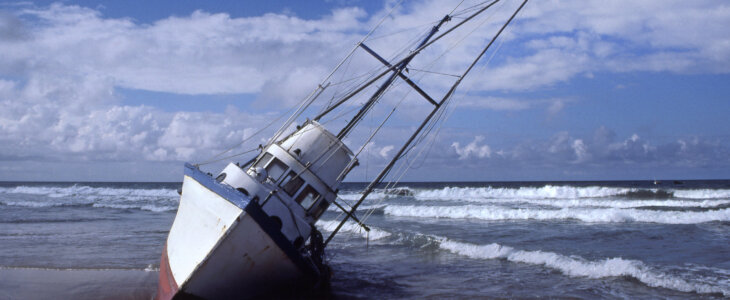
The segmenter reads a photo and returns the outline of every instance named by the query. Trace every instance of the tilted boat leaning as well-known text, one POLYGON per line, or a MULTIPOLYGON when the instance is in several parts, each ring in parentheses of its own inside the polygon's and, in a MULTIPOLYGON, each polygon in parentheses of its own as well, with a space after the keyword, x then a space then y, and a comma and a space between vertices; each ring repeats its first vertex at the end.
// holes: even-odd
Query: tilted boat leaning
POLYGON ((472 13, 437 37, 440 27, 451 20, 451 14, 442 18, 410 53, 393 64, 387 61, 362 42, 356 45, 382 62, 386 69, 326 108, 311 120, 307 120, 291 134, 283 134, 301 112, 308 107, 328 85, 322 84, 303 102, 301 106, 250 162, 242 164, 230 163, 215 177, 202 171, 196 165, 186 164, 179 206, 161 257, 157 299, 192 298, 218 299, 225 298, 249 298, 266 292, 283 288, 309 290, 315 287, 328 285, 329 269, 324 262, 324 248, 348 219, 352 218, 365 229, 370 230, 356 218, 356 210, 362 202, 385 177, 396 162, 420 135, 453 94, 456 88, 527 1, 523 2, 442 98, 437 102, 405 75, 406 67, 416 55, 439 39, 494 5, 496 0, 468 10, 472 13), (400 78, 412 87, 434 107, 390 162, 364 190, 360 199, 347 210, 336 202, 338 187, 347 174, 358 164, 357 156, 342 141, 385 92, 390 85, 400 78), (320 119, 380 79, 380 86, 338 134, 331 133, 319 123, 320 119), (332 203, 346 215, 339 225, 325 240, 314 224, 332 203))
POLYGON ((247 291, 263 291, 282 285, 316 285, 327 275, 321 259, 322 237, 312 225, 336 197, 335 191, 342 180, 338 178, 354 155, 344 144, 315 121, 311 121, 289 137, 266 148, 258 159, 245 170, 232 162, 215 179, 192 165, 186 164, 179 208, 168 238, 161 262, 158 298, 169 298, 179 292, 209 298, 229 298, 247 291))

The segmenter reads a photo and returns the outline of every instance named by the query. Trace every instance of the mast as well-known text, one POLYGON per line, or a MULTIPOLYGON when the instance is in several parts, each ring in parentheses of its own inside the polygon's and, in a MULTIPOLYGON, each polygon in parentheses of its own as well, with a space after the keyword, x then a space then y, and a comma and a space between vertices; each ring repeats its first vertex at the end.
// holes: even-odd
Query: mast
POLYGON ((524 0, 517 9, 503 25, 481 52, 473 61, 470 65, 452 86, 440 101, 423 121, 414 133, 410 137, 388 164, 367 187, 360 198, 334 230, 326 240, 324 244, 325 248, 331 240, 339 231, 352 214, 353 216, 357 209, 364 200, 383 179, 389 172, 395 164, 401 157, 411 144, 419 135, 423 129, 431 120, 436 113, 440 110, 442 106, 453 94, 464 78, 472 69, 508 25, 525 5, 529 0, 524 0))
MULTIPOLYGON (((339 132, 337 136, 341 141, 354 127, 371 108, 374 104, 386 90, 402 72, 408 64, 416 55, 413 55, 408 57, 398 64, 391 75, 386 80, 362 107, 360 110, 343 129, 339 132)), ((445 22, 448 22, 452 18, 447 14, 438 24, 434 26, 426 37, 421 41, 416 49, 423 47, 445 22)), ((383 60, 379 56, 362 43, 359 45, 378 59, 383 60)))
MULTIPOLYGON (((367 82, 363 84, 358 88, 342 98, 336 103, 328 107, 314 118, 315 121, 319 121, 322 117, 326 115, 354 96, 358 94, 363 90, 384 76, 384 75, 393 70, 404 61, 416 55, 440 39, 478 15, 501 0, 494 0, 489 4, 475 12, 463 20, 447 30, 424 45, 414 50, 408 55, 396 63, 390 66, 385 70, 367 82)), ((401 77, 405 76, 401 73, 399 73, 401 77)), ((357 45, 362 46, 362 42, 357 45)), ((367 51, 369 48, 363 48, 367 51)))

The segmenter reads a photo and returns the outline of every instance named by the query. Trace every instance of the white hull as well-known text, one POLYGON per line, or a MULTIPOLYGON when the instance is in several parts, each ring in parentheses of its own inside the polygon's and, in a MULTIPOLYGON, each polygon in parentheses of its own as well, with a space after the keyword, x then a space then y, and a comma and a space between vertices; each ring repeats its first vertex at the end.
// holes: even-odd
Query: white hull
POLYGON ((312 262, 297 252, 257 203, 253 202, 246 196, 226 185, 218 183, 209 176, 188 165, 183 183, 182 194, 177 214, 168 238, 160 271, 160 290, 168 290, 170 295, 158 292, 158 299, 170 299, 178 294, 186 294, 209 299, 254 297, 258 294, 275 288, 292 286, 306 279, 318 278, 318 271, 312 262), (163 284, 171 285, 167 289, 163 288, 163 284))

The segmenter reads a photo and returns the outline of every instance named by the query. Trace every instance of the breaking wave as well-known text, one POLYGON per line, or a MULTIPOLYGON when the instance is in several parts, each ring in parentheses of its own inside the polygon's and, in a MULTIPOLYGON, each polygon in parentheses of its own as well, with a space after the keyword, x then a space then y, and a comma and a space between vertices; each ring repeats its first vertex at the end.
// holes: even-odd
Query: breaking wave
POLYGON ((693 224, 717 221, 730 221, 730 208, 706 211, 661 211, 634 209, 601 208, 583 209, 577 208, 553 210, 537 209, 516 209, 492 206, 476 206, 472 205, 460 206, 423 206, 401 205, 390 205, 383 208, 386 215, 406 217, 431 218, 474 219, 495 221, 500 220, 579 220, 585 222, 605 223, 628 222, 640 222, 670 224, 693 224))
POLYGON ((111 204, 99 203, 95 203, 91 206, 100 208, 127 209, 136 209, 149 211, 158 212, 174 211, 178 208, 175 206, 158 206, 154 205, 136 204, 111 204))
POLYGON ((177 192, 173 189, 152 189, 130 188, 93 187, 81 185, 82 186, 75 185, 67 187, 31 186, 4 187, 0 189, 0 193, 9 194, 17 194, 44 195, 50 197, 92 196, 116 196, 129 198, 150 197, 178 197, 177 192))
MULTIPOLYGON (((656 189, 590 186, 584 187, 547 185, 542 187, 501 188, 497 187, 446 187, 438 189, 423 189, 403 187, 386 190, 377 190, 368 196, 365 200, 373 200, 388 197, 412 197, 419 200, 464 200, 468 201, 493 199, 502 200, 533 200, 556 199, 598 199, 602 198, 643 199, 670 199, 675 198, 701 200, 723 199, 730 200, 730 189, 697 189, 693 190, 673 189, 656 189)), ((347 200, 358 200, 362 194, 355 192, 341 192, 340 197, 347 200)))
POLYGON ((696 190, 678 190, 674 191, 674 196, 678 198, 697 199, 730 199, 730 189, 719 189, 715 190, 703 189, 698 189, 696 190))
MULTIPOLYGON (((342 192, 338 194, 339 198, 350 201, 355 201, 359 200, 362 196, 362 194, 358 192, 342 192)), ((379 200, 389 196, 391 196, 381 191, 374 191, 366 197, 366 200, 379 200)))
POLYGON ((90 207, 120 209, 136 209, 156 212, 171 211, 176 210, 179 194, 173 189, 114 188, 110 187, 95 187, 74 185, 65 187, 41 186, 28 186, 6 187, 0 188, 0 194, 4 194, 0 199, 0 204, 10 206, 38 208, 49 207, 81 207, 86 206, 90 207))
POLYGON ((504 259, 512 262, 543 266, 559 271, 567 276, 576 277, 584 277, 594 279, 625 276, 631 277, 649 286, 666 288, 684 292, 709 293, 720 293, 726 296, 730 296, 730 288, 718 284, 719 278, 703 278, 697 282, 664 272, 659 271, 647 266, 641 261, 618 258, 608 258, 596 261, 590 261, 577 256, 566 256, 552 252, 519 250, 511 247, 497 244, 479 245, 461 242, 453 241, 443 237, 436 237, 440 248, 455 254, 477 259, 504 259))
MULTIPOLYGON (((386 231, 371 227, 369 234, 361 226, 354 222, 348 220, 343 226, 340 230, 340 232, 346 232, 360 235, 365 238, 369 238, 371 240, 377 240, 385 238, 391 236, 391 233, 386 231)), ((321 220, 316 223, 321 229, 328 232, 332 232, 338 226, 340 222, 336 221, 321 220)))
POLYGON ((43 207, 52 207, 73 206, 88 206, 92 205, 92 202, 50 202, 26 201, 14 201, 0 200, 0 204, 11 206, 28 207, 38 208, 43 207))
POLYGON ((418 199, 462 200, 467 199, 571 199, 608 197, 622 195, 626 195, 631 192, 637 191, 636 189, 626 188, 600 187, 587 187, 557 186, 547 185, 542 187, 499 188, 489 187, 447 187, 440 189, 417 190, 413 196, 418 199))
POLYGON ((485 200, 466 200, 461 202, 496 204, 529 204, 550 206, 560 208, 587 207, 622 208, 659 207, 684 207, 689 208, 693 207, 702 208, 711 208, 730 204, 730 200, 637 200, 600 199, 534 199, 512 200, 487 199, 485 200))
MULTIPOLYGON (((495 243, 482 245, 456 241, 443 237, 419 233, 407 234, 410 238, 398 238, 400 242, 408 243, 414 240, 421 240, 428 244, 435 244, 441 250, 474 259, 490 260, 497 259, 502 259, 513 262, 546 267, 558 271, 567 276, 595 279, 614 277, 631 277, 650 287, 659 287, 684 292, 690 292, 708 294, 721 294, 725 296, 730 296, 730 289, 725 283, 728 274, 727 270, 701 266, 685 266, 663 271, 655 267, 651 267, 640 261, 620 258, 607 258, 600 260, 591 261, 575 255, 568 256, 557 253, 537 250, 533 251, 521 250, 495 243), (706 275, 695 274, 698 269, 706 275), (708 272, 717 276, 707 276, 708 272)), ((352 222, 347 222, 340 231, 367 237, 365 231, 359 226, 352 222)), ((394 234, 384 230, 371 227, 370 239, 375 240, 393 236, 401 236, 405 234, 394 234)), ((336 221, 319 221, 320 228, 330 232, 340 223, 336 221)))

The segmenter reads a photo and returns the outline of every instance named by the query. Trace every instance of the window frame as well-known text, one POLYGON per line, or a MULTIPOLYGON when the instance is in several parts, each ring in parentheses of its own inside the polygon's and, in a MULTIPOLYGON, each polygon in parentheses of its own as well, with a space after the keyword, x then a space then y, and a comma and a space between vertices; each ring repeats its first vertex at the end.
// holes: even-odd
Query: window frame
POLYGON ((289 166, 278 158, 271 156, 273 157, 270 161, 266 166, 265 168, 267 177, 266 180, 271 182, 275 184, 278 183, 281 178, 285 175, 287 170, 289 170, 289 166), (283 167, 281 173, 275 178, 271 176, 272 174, 270 167, 276 163, 279 167, 283 167))
POLYGON ((306 210, 309 211, 309 210, 322 196, 315 188, 308 184, 305 185, 305 186, 297 196, 295 199, 295 203, 296 202, 306 210), (303 205, 302 203, 304 202, 306 195, 309 191, 313 192, 314 196, 308 206, 303 205))
POLYGON ((294 171, 290 171, 284 178, 279 186, 287 194, 291 197, 294 197, 300 189, 304 186, 305 182, 303 178, 294 171), (295 183, 296 187, 292 190, 289 188, 289 184, 293 182, 295 180, 299 183, 295 183))
POLYGON ((322 197, 321 196, 319 202, 312 206, 314 208, 310 208, 310 214, 313 218, 317 219, 326 211, 330 204, 327 200, 322 197))
POLYGON ((263 168, 265 169, 268 164, 274 156, 270 153, 266 152, 262 157, 254 166, 254 168, 259 167, 263 168))

